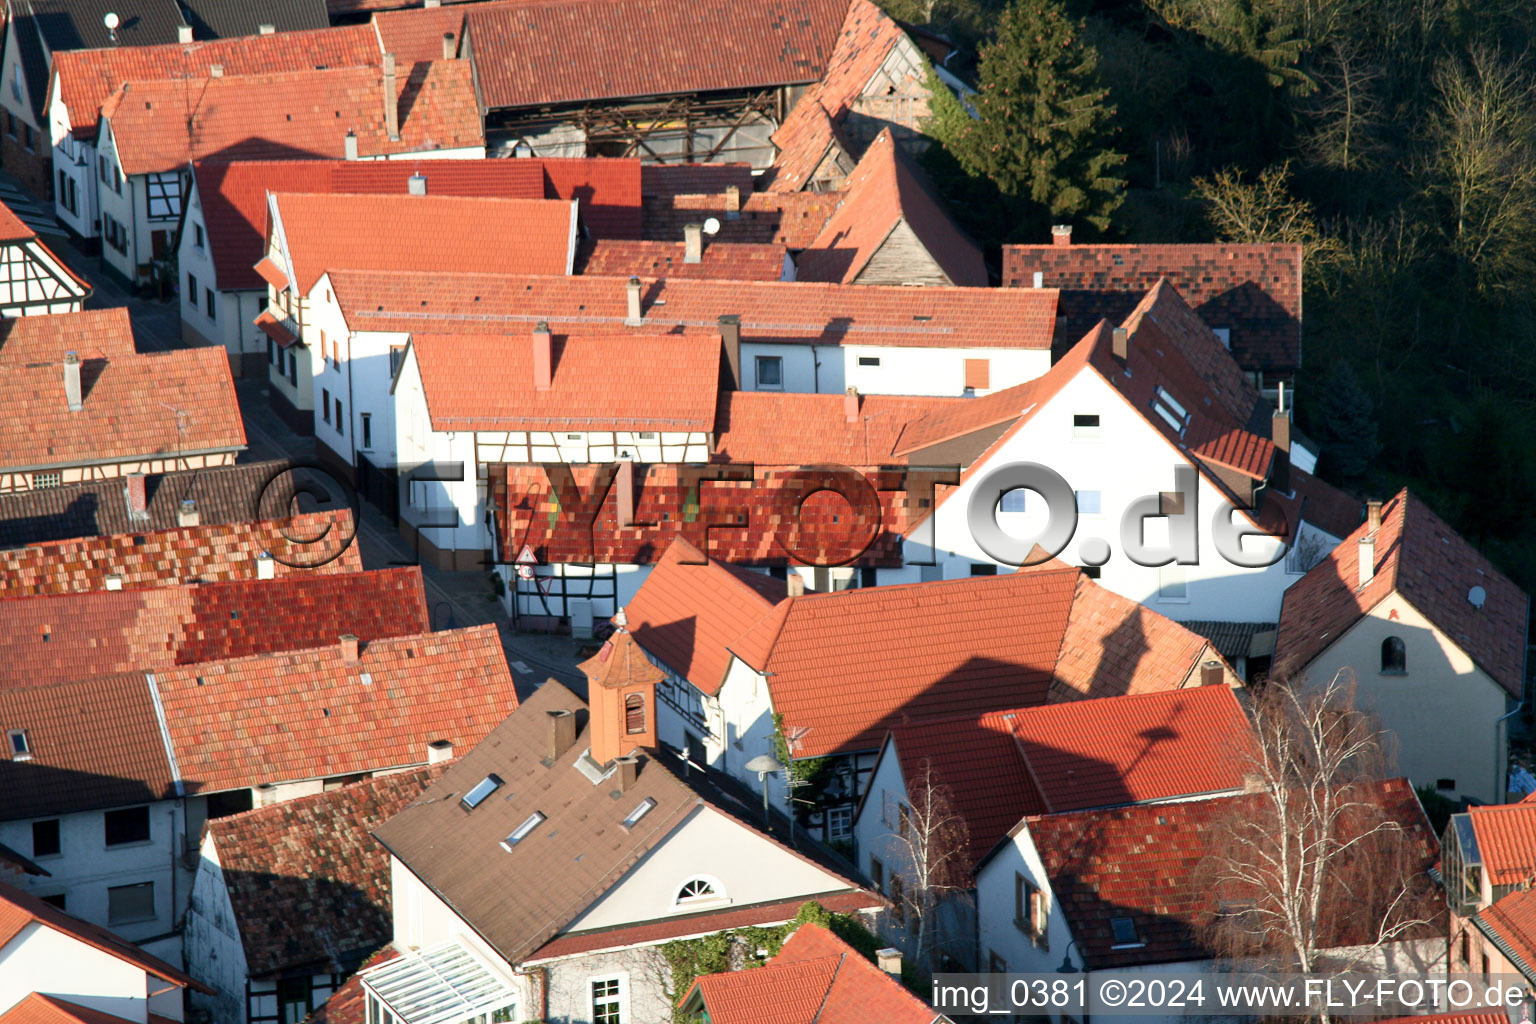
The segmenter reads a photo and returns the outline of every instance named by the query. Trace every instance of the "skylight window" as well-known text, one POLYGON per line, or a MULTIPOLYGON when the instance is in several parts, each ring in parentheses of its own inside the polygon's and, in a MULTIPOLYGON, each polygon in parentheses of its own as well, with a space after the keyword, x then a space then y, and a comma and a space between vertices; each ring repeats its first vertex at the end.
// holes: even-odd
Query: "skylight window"
POLYGON ((510 852, 512 848, 534 831, 540 824, 546 820, 546 816, 541 812, 536 811, 526 819, 512 832, 500 844, 504 850, 510 852))
POLYGON ((465 794, 461 801, 466 810, 474 810, 498 788, 503 784, 503 780, 493 773, 488 775, 465 794))
POLYGON ((1114 948, 1120 948, 1132 946, 1138 946, 1143 944, 1138 935, 1134 919, 1129 917, 1117 917, 1110 920, 1114 941, 1114 948))
POLYGON ((626 829, 631 829, 651 810, 656 806, 656 800, 652 798, 646 798, 625 817, 621 824, 626 829))
POLYGON ((1155 412, 1174 429, 1182 434, 1188 422, 1189 416, 1187 409, 1180 403, 1165 388, 1158 386, 1152 404, 1155 412))
POLYGON ((32 755, 28 734, 24 729, 10 730, 8 736, 10 751, 13 760, 29 760, 32 755))

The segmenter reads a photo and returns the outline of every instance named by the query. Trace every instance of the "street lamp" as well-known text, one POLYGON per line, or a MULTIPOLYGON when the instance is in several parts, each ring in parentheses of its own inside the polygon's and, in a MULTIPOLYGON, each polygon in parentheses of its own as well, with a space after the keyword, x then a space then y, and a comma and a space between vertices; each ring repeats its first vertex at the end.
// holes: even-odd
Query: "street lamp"
POLYGON ((757 756, 748 761, 745 766, 748 771, 757 772, 762 786, 764 821, 766 829, 769 823, 769 804, 768 789, 766 780, 769 774, 783 770, 783 765, 770 754, 765 753, 757 756))
POLYGON ((1072 938, 1064 951, 1064 959, 1061 965, 1056 969, 1056 973, 1068 975, 1079 973, 1079 969, 1072 963, 1070 955, 1071 949, 1077 946, 1076 938, 1072 938))

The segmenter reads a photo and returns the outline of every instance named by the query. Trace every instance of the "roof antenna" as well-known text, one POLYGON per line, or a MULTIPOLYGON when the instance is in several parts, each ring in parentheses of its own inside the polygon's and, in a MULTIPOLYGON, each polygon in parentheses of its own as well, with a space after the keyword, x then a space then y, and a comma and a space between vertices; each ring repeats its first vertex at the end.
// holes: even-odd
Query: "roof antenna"
POLYGON ((103 22, 109 33, 109 38, 113 45, 117 45, 118 39, 116 32, 121 23, 120 17, 114 12, 109 11, 103 18, 103 22))

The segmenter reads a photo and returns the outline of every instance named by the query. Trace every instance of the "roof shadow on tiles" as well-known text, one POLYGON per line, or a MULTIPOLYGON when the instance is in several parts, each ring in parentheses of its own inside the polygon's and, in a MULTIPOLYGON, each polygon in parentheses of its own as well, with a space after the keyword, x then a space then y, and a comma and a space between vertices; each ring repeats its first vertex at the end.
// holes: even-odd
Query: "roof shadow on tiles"
POLYGON ((242 917, 237 922, 251 975, 257 978, 309 967, 326 972, 338 969, 348 973, 357 969, 374 951, 389 943, 392 936, 392 920, 386 892, 382 904, 355 885, 321 874, 288 875, 224 869, 223 876, 225 887, 241 906, 270 912, 242 917), (302 919, 304 927, 294 927, 302 919))

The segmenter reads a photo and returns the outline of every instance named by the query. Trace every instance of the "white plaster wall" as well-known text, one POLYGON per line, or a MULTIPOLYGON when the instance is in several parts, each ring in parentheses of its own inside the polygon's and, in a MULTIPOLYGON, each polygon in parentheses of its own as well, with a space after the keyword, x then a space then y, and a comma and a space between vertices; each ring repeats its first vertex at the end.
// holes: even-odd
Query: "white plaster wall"
POLYGON ((134 184, 132 179, 124 180, 120 195, 111 185, 113 168, 120 167, 112 138, 110 122, 103 119, 99 130, 97 152, 97 166, 89 169, 98 199, 98 216, 109 215, 124 226, 128 236, 126 252, 120 252, 112 245, 106 243, 104 230, 102 252, 104 261, 128 281, 134 280, 137 263, 149 261, 139 254, 143 244, 136 231, 137 220, 134 208, 134 184), (106 158, 108 182, 102 182, 100 178, 100 160, 106 158))
MULTIPOLYGON (((746 769, 747 762, 762 754, 775 754, 773 708, 767 678, 739 659, 733 658, 718 696, 721 713, 718 720, 724 731, 714 738, 720 754, 710 763, 760 792, 762 784, 755 773, 746 769)), ((782 810, 788 808, 788 791, 781 772, 767 778, 770 801, 782 810)))
MULTIPOLYGON (((92 947, 62 933, 34 922, 25 926, 13 940, 0 949, 0 1014, 34 992, 53 996, 141 1024, 147 1021, 147 996, 151 986, 143 969, 92 947)), ((154 989, 165 984, 153 978, 154 989)))
POLYGON ((235 320, 237 311, 230 310, 227 296, 235 294, 219 292, 207 229, 195 184, 193 184, 177 249, 181 318, 186 325, 211 342, 222 345, 233 359, 241 353, 241 332, 235 320), (217 318, 210 318, 207 311, 205 289, 215 288, 217 318), (188 294, 187 273, 197 277, 197 295, 188 294), (197 227, 203 231, 203 247, 196 246, 197 227))
POLYGON ((904 847, 895 840, 888 818, 888 811, 897 801, 906 802, 907 796, 906 785, 893 739, 889 739, 881 757, 876 771, 872 774, 867 793, 855 819, 854 831, 857 865, 862 872, 872 876, 871 858, 879 858, 888 878, 892 868, 906 872, 907 860, 904 847))
POLYGON ((507 962, 461 918, 399 860, 390 856, 393 927, 393 947, 403 954, 433 949, 455 941, 470 950, 518 994, 518 1006, 530 1008, 524 1017, 532 1017, 532 1005, 526 980, 515 973, 507 962))
MULTIPOLYGON (((572 921, 565 931, 575 932, 667 918, 674 915, 757 904, 848 889, 847 883, 793 854, 711 807, 701 807, 647 854, 587 910, 572 921), (690 878, 702 875, 711 878, 722 898, 679 906, 674 901, 680 886, 690 878)), ((628 802, 615 808, 617 818, 633 809, 628 802)))
POLYGON ((648 946, 593 954, 553 962, 548 967, 548 1011, 545 1019, 551 1024, 584 1024, 592 1019, 591 985, 594 980, 618 977, 621 981, 622 1021, 661 1022, 670 1020, 670 969, 655 947, 648 946))
POLYGON ((969 348, 935 348, 849 345, 842 348, 845 365, 844 375, 847 386, 855 386, 862 394, 884 394, 958 396, 964 394, 965 364, 966 359, 986 359, 989 363, 989 388, 975 390, 978 396, 1036 379, 1048 370, 1051 362, 1049 350, 969 348), (879 366, 860 365, 860 359, 879 359, 879 366))
POLYGON ((245 1014, 244 995, 248 972, 242 943, 213 839, 205 834, 201 847, 201 856, 193 885, 191 902, 183 932, 183 954, 188 974, 216 991, 212 996, 193 991, 190 998, 195 1007, 209 1010, 217 1021, 241 1021, 245 1014))
POLYGON ((794 393, 825 393, 840 394, 845 392, 843 358, 838 345, 773 344, 743 341, 741 348, 743 390, 773 390, 794 393), (782 387, 763 388, 757 381, 757 356, 779 357, 782 361, 782 387))
MULTIPOLYGON (((986 971, 992 955, 1002 957, 1010 973, 1052 973, 1060 966, 1072 939, 1070 929, 1054 897, 1044 866, 1026 828, 1005 841, 977 875, 978 956, 980 969, 986 971), (1020 874, 1045 893, 1048 907, 1047 944, 1039 947, 1014 924, 1016 874, 1020 874)), ((1083 959, 1074 947, 1072 962, 1081 969, 1083 959)))

